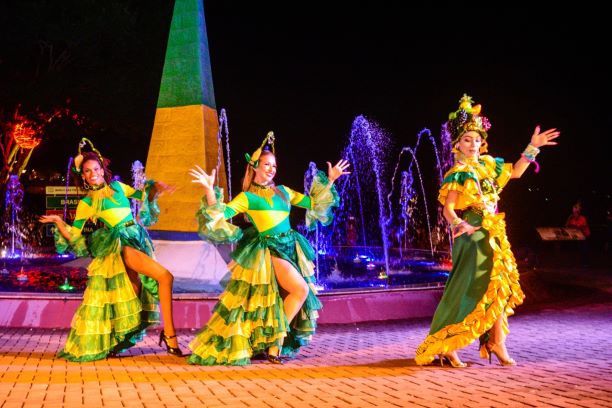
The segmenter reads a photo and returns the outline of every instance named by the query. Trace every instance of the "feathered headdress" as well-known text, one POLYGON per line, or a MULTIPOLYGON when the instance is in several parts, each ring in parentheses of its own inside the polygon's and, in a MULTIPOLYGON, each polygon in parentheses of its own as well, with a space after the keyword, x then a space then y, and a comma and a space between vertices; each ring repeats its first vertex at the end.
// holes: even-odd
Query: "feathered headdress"
POLYGON ((275 138, 274 133, 271 131, 267 133, 267 134, 260 146, 251 156, 246 152, 245 156, 247 163, 253 167, 253 168, 257 168, 259 164, 259 159, 261 155, 264 150, 270 150, 275 155, 275 150, 274 146, 275 138))
POLYGON ((444 124, 446 131, 450 134, 450 138, 452 145, 455 145, 463 134, 469 131, 475 131, 479 133, 484 140, 488 136, 487 131, 490 129, 491 125, 488 118, 480 115, 481 109, 481 105, 480 104, 473 106, 473 101, 471 97, 466 94, 464 94, 460 100, 459 110, 449 113, 449 120, 444 124))

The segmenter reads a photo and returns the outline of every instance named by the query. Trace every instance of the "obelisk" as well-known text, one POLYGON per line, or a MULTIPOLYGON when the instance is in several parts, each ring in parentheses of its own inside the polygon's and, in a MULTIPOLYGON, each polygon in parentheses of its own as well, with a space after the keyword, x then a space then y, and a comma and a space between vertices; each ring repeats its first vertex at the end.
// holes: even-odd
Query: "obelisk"
MULTIPOLYGON (((215 103, 210 60, 203 5, 203 0, 176 0, 171 25, 152 135, 149 148, 145 171, 148 178, 163 181, 176 186, 177 190, 174 194, 161 197, 159 202, 162 212, 158 223, 150 230, 173 232, 195 232, 197 228, 194 213, 198 207, 202 194, 202 187, 192 182, 187 170, 196 164, 209 171, 216 167, 218 160, 218 116, 215 103)), ((218 172, 220 186, 225 188, 226 184, 225 168, 221 159, 221 167, 218 172)))
MULTIPOLYGON (((218 289, 219 280, 227 273, 226 263, 215 246, 201 240, 197 235, 197 225, 195 214, 199 207, 203 192, 202 187, 192 182, 188 170, 197 164, 209 172, 220 163, 218 170, 219 185, 225 189, 226 177, 223 157, 219 161, 218 116, 215 103, 210 60, 204 13, 203 0, 175 0, 155 118, 145 170, 148 179, 159 180, 178 187, 173 194, 162 195, 159 200, 161 212, 159 221, 149 229, 154 240, 156 256, 160 263, 169 269, 177 278, 188 278, 189 289, 206 288, 218 289)), ((182 280, 177 279, 175 283, 175 290, 182 280)))

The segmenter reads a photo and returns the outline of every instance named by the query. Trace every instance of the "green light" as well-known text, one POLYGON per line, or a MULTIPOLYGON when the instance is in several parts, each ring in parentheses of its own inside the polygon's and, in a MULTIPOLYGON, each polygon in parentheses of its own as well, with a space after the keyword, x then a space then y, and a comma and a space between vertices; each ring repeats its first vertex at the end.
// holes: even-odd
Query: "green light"
POLYGON ((70 283, 67 277, 66 276, 64 283, 58 287, 60 290, 65 291, 69 291, 74 290, 74 288, 70 283))

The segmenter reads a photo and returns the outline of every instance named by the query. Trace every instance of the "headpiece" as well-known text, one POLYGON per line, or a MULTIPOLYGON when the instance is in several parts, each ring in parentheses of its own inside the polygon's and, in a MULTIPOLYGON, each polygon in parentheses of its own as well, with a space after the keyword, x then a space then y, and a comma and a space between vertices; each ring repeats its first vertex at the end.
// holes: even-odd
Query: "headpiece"
POLYGON ((90 146, 92 152, 96 153, 99 158, 100 163, 104 164, 104 160, 100 152, 95 148, 93 144, 90 140, 86 138, 82 138, 79 144, 78 150, 78 154, 73 160, 74 165, 72 169, 76 174, 81 174, 81 167, 83 159, 82 149, 87 142, 90 146))
POLYGON ((251 156, 246 152, 245 156, 247 163, 253 167, 253 168, 257 168, 259 163, 259 159, 263 151, 266 150, 271 151, 274 155, 275 153, 274 145, 275 139, 274 133, 271 131, 267 133, 267 134, 260 146, 251 156))
POLYGON ((481 108, 480 104, 472 106, 473 102, 472 98, 465 93, 460 100, 459 110, 449 113, 449 119, 445 124, 446 131, 450 134, 451 144, 455 145, 463 134, 469 131, 475 131, 479 133, 483 139, 487 139, 487 131, 490 129, 491 125, 488 118, 480 115, 481 108))

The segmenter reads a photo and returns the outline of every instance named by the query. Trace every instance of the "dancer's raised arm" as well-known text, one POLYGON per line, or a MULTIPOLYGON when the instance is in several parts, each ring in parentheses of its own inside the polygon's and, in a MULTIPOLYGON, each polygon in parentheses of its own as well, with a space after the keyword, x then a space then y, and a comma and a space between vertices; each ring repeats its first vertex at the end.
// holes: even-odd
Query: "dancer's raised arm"
POLYGON ((350 174, 351 172, 345 171, 350 165, 349 161, 341 159, 332 167, 331 162, 327 162, 328 168, 328 178, 332 183, 341 176, 350 174))
POLYGON ((191 169, 189 170, 189 174, 194 178, 192 182, 200 184, 204 187, 205 194, 208 204, 208 205, 212 206, 216 204, 216 198, 214 192, 214 183, 216 175, 216 169, 213 169, 209 176, 200 166, 196 165, 191 169))

